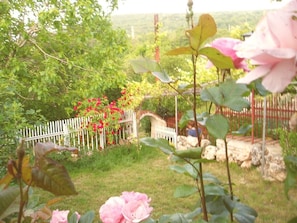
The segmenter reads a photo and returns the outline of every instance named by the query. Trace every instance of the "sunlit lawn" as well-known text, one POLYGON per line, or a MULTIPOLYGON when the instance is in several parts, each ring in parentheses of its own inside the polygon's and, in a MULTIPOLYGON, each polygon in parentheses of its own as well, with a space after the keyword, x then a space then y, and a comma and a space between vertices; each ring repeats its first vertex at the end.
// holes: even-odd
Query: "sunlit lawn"
MULTIPOLYGON (((116 196, 120 195, 122 191, 136 191, 148 194, 152 200, 151 204, 154 209, 152 218, 157 219, 163 214, 168 214, 178 212, 189 212, 195 204, 197 197, 192 197, 184 199, 180 198, 174 198, 173 194, 176 186, 186 183, 192 183, 192 179, 169 170, 170 162, 164 154, 155 149, 147 148, 143 148, 139 151, 136 146, 131 145, 112 149, 107 153, 84 158, 80 160, 65 163, 74 181, 78 195, 67 197, 50 208, 53 209, 59 208, 61 210, 69 209, 72 212, 77 211, 82 214, 89 210, 94 210, 96 213, 96 221, 98 221, 98 208, 111 196, 116 196)), ((255 209, 259 215, 256 222, 262 223, 266 222, 283 223, 297 215, 297 202, 287 200, 284 194, 283 183, 279 182, 268 182, 263 180, 259 171, 255 169, 242 169, 232 163, 231 168, 235 195, 239 197, 242 201, 255 209)), ((218 177, 221 181, 226 182, 225 163, 209 163, 204 165, 204 171, 209 172, 218 177)), ((54 196, 42 193, 44 201, 54 196)))

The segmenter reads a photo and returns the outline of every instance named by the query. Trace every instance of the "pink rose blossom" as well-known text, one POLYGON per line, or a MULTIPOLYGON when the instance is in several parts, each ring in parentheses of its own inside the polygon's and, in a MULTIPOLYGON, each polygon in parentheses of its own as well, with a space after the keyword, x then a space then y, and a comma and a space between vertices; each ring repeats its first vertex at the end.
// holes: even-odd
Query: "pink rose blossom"
POLYGON ((151 200, 146 194, 132 191, 133 192, 122 192, 121 199, 122 197, 125 201, 127 203, 134 200, 139 201, 143 201, 149 203, 151 200))
POLYGON ((60 211, 57 209, 56 211, 55 209, 52 213, 52 217, 50 221, 50 223, 68 223, 68 219, 66 218, 68 218, 69 210, 64 211, 60 211))
POLYGON ((119 197, 111 197, 100 207, 99 212, 100 218, 103 223, 125 223, 125 220, 123 214, 122 216, 122 211, 124 204, 125 206, 125 201, 123 198, 119 197))
MULTIPOLYGON (((226 56, 228 56, 232 59, 234 67, 237 69, 242 69, 245 71, 249 71, 247 64, 244 58, 237 56, 236 53, 235 47, 242 42, 241 40, 232 38, 216 38, 211 44, 210 43, 211 47, 215 48, 220 51, 220 52, 226 56)), ((209 62, 208 66, 213 65, 211 64, 213 63, 209 62)))
POLYGON ((132 191, 133 192, 123 192, 121 196, 117 197, 111 197, 100 207, 99 212, 100 218, 103 223, 137 223, 141 222, 149 217, 151 212, 153 208, 149 206, 151 200, 146 194, 132 191))
POLYGON ((264 18, 260 21, 251 37, 237 47, 237 55, 245 58, 250 59, 251 64, 258 66, 244 77, 238 80, 238 83, 243 83, 248 84, 257 79, 262 78, 262 85, 268 90, 272 92, 282 92, 291 82, 296 75, 297 69, 296 63, 297 51, 297 22, 296 18, 297 4, 297 0, 291 0, 286 6, 276 11, 268 12, 264 18))
POLYGON ((138 223, 146 219, 150 216, 150 214, 153 209, 154 208, 149 207, 149 203, 144 201, 138 200, 134 200, 129 202, 123 207, 122 213, 125 219, 126 219, 126 223, 138 223))

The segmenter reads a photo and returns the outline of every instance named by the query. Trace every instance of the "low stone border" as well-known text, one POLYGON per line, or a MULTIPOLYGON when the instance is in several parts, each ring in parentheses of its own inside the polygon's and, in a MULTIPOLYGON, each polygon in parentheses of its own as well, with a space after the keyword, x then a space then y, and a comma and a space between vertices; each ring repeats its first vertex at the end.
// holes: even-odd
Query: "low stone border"
MULTIPOLYGON (((249 142, 242 141, 230 138, 232 139, 227 139, 228 153, 229 162, 236 163, 243 168, 250 168, 253 166, 257 167, 260 170, 262 170, 261 163, 262 165, 262 144, 258 143, 253 144, 249 142)), ((271 145, 266 145, 264 154, 265 164, 263 168, 264 172, 263 179, 271 181, 284 181, 286 174, 285 164, 284 163, 282 153, 282 149, 278 143, 271 145)), ((226 161, 225 148, 224 141, 220 139, 216 140, 216 145, 211 145, 210 141, 206 139, 202 139, 201 144, 203 148, 203 158, 210 160, 215 160, 221 162, 226 161)), ((177 149, 180 150, 196 147, 198 143, 197 137, 187 136, 178 136, 177 141, 177 149)))

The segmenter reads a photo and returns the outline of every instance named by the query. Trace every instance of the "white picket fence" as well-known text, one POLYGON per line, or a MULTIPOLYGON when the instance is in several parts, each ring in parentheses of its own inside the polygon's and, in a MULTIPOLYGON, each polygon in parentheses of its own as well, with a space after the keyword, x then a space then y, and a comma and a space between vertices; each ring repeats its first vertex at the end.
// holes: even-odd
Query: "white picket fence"
POLYGON ((174 145, 176 148, 177 142, 177 137, 176 130, 173 128, 171 128, 163 126, 157 126, 155 130, 155 138, 162 138, 168 140, 170 144, 174 145))
MULTIPOLYGON (((69 146, 77 148, 80 150, 99 150, 104 149, 107 145, 105 130, 95 132, 91 132, 81 126, 86 126, 87 121, 88 123, 88 118, 82 117, 77 117, 79 118, 74 118, 62 120, 52 121, 45 124, 44 125, 34 126, 30 128, 21 129, 20 133, 23 139, 25 140, 27 148, 32 148, 38 142, 49 142, 49 141, 61 146, 69 146)), ((115 135, 115 143, 118 143, 122 140, 126 140, 130 136, 135 134, 135 129, 136 117, 133 111, 126 111, 124 114, 124 119, 120 121, 121 129, 115 135)))
MULTIPOLYGON (((91 132, 85 128, 81 128, 88 122, 88 118, 82 117, 77 117, 79 118, 74 118, 62 120, 52 121, 45 124, 22 129, 20 131, 21 138, 25 140, 27 148, 33 148, 37 142, 52 142, 55 144, 62 146, 68 146, 77 148, 81 151, 86 151, 101 150, 107 147, 107 142, 106 138, 105 129, 100 132, 91 132)), ((136 114, 132 111, 126 111, 124 115, 124 119, 120 121, 121 129, 114 135, 115 139, 115 143, 117 144, 128 139, 128 137, 137 137, 137 127, 136 114)), ((175 129, 167 127, 161 126, 157 126, 155 130, 155 138, 162 138, 168 140, 172 144, 176 146, 177 142, 177 135, 175 129)))

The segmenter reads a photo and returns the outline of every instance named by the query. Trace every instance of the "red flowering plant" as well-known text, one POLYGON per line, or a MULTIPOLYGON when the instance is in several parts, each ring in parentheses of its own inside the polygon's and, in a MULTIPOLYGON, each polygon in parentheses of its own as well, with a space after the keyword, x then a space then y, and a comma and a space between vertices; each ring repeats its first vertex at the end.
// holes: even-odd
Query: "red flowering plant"
POLYGON ((122 119, 124 112, 121 108, 118 107, 115 101, 109 103, 108 98, 105 96, 101 98, 95 98, 87 99, 78 102, 74 109, 77 113, 77 117, 87 117, 87 121, 83 122, 81 128, 86 128, 92 133, 99 132, 101 135, 105 130, 106 140, 107 144, 114 144, 115 142, 114 136, 116 135, 119 130, 120 130, 121 126, 119 121, 122 119))

